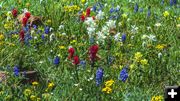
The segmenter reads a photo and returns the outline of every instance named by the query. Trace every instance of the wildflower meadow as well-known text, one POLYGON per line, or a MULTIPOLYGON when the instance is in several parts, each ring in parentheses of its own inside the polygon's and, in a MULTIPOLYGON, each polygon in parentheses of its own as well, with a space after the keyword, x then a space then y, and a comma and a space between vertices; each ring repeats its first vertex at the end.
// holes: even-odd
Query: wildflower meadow
POLYGON ((165 86, 169 86, 180 85, 180 0, 0 0, 0 88, 0 101, 164 101, 164 92, 165 86))

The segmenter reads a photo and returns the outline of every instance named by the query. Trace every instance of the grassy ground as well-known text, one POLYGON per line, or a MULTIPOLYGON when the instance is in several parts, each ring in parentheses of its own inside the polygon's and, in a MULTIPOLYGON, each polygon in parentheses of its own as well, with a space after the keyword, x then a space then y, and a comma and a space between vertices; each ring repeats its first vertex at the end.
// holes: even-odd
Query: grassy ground
MULTIPOLYGON (((4 101, 8 100, 12 101, 37 100, 60 101, 58 100, 67 101, 136 101, 150 101, 153 96, 164 96, 164 87, 171 85, 180 85, 180 75, 179 71, 180 69, 179 58, 180 54, 179 47, 180 45, 178 36, 179 37, 180 28, 178 24, 180 24, 180 11, 179 5, 170 6, 169 1, 165 0, 165 3, 162 5, 160 0, 129 0, 130 2, 127 0, 101 0, 102 4, 107 3, 107 6, 102 9, 105 14, 105 18, 96 22, 98 26, 96 32, 101 30, 108 20, 110 15, 109 11, 112 6, 116 7, 118 4, 120 7, 120 11, 118 11, 121 17, 115 20, 116 22, 116 32, 126 33, 126 41, 124 42, 114 40, 112 35, 109 35, 104 44, 99 42, 99 47, 98 54, 102 58, 96 62, 94 67, 92 70, 88 57, 88 49, 92 44, 90 43, 85 24, 79 20, 79 16, 77 16, 79 10, 71 12, 64 11, 64 6, 70 5, 71 1, 74 5, 78 5, 85 12, 87 7, 92 7, 96 2, 89 0, 87 5, 82 4, 81 1, 67 0, 42 0, 41 5, 39 0, 5 0, 7 1, 0 0, 2 6, 0 13, 0 29, 1 27, 0 34, 5 37, 0 37, 0 71, 4 71, 7 73, 8 77, 6 84, 0 82, 0 100, 4 101), (15 31, 19 32, 21 28, 20 24, 16 26, 14 23, 18 19, 11 19, 8 23, 6 13, 12 9, 12 7, 18 9, 19 13, 22 13, 21 9, 27 8, 31 13, 32 15, 43 16, 44 25, 38 26, 40 28, 36 30, 31 29, 36 33, 30 32, 33 39, 29 41, 30 45, 22 45, 19 41, 19 36, 11 33, 15 31), (38 85, 24 84, 20 83, 22 76, 14 76, 13 69, 16 65, 21 67, 19 68, 23 70, 34 70, 38 71, 40 80, 38 81, 38 85), (70 60, 67 59, 68 55, 68 47, 71 46, 75 48, 75 54, 79 56, 80 60, 85 60, 86 64, 84 68, 81 64, 77 66, 73 65, 70 60), (96 72, 99 67, 104 68, 104 73, 103 80, 100 86, 96 86, 96 72), (128 78, 125 83, 118 79, 120 71, 126 66, 128 66, 128 78), (111 79, 114 81, 112 87, 112 92, 108 94, 101 91, 105 87, 104 83, 111 79), (49 26, 53 28, 53 31, 46 35, 44 40, 41 39, 41 35, 44 34, 44 26, 49 26), (140 51, 142 55, 141 60, 145 59, 149 62, 144 64, 136 61, 135 54, 140 51), (143 12, 134 13, 134 4, 138 2, 139 8, 143 8, 143 12), (147 38, 143 39, 143 35, 155 35, 157 41, 153 41, 147 38), (53 63, 55 56, 60 56, 60 61, 59 65, 54 65, 53 63), (151 6, 151 13, 150 17, 147 17, 148 7, 151 6), (113 62, 110 65, 108 58, 109 56, 114 58, 113 62), (138 28, 137 32, 132 31, 132 26, 134 25, 138 28), (9 23, 13 23, 9 28, 5 28, 5 24, 9 23), (53 33, 56 38, 50 41, 50 37, 53 33), (64 29, 58 30, 60 25, 64 25, 64 29), (166 10, 170 14, 166 16, 163 15, 166 10), (122 14, 127 14, 127 17, 122 18, 122 14), (39 30, 43 30, 38 34, 36 34, 39 30), (156 26, 159 22, 161 26, 156 26), (78 81, 77 78, 77 70, 78 72, 78 81), (118 25, 120 21, 122 25, 118 25), (62 34, 66 32, 66 36, 62 34), (141 45, 145 42, 145 46, 141 45), (50 82, 55 85, 50 85, 50 82)), ((91 12, 91 16, 95 16, 95 12, 91 12)), ((96 37, 94 41, 100 41, 96 37)))

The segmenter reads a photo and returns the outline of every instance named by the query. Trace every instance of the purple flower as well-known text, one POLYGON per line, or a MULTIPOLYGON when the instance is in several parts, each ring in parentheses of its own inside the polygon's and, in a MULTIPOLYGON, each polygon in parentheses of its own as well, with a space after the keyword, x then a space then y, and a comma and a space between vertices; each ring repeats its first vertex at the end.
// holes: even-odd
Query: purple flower
POLYGON ((177 3, 177 0, 173 0, 174 5, 178 4, 177 3))
POLYGON ((121 71, 119 76, 118 79, 124 82, 126 81, 128 77, 127 68, 126 67, 121 70, 123 71, 121 71))
POLYGON ((124 41, 125 43, 126 38, 126 34, 123 34, 121 38, 123 43, 124 41))
POLYGON ((150 17, 151 13, 150 7, 151 9, 150 5, 148 8, 147 17, 150 17))
POLYGON ((96 85, 98 86, 102 83, 103 75, 103 70, 104 69, 100 68, 96 71, 96 85))
POLYGON ((172 5, 173 7, 174 2, 175 1, 171 0, 169 2, 171 7, 172 5))
POLYGON ((54 64, 57 65, 60 63, 60 59, 57 55, 54 60, 54 64))
POLYGON ((80 66, 81 64, 84 69, 86 65, 86 61, 82 61, 84 60, 80 61, 80 66))
POLYGON ((46 26, 48 27, 45 27, 44 31, 46 35, 47 34, 50 32, 50 27, 46 26))
POLYGON ((18 76, 19 75, 19 71, 18 66, 16 66, 14 67, 14 71, 13 71, 15 76, 18 76))
POLYGON ((110 13, 113 13, 114 12, 114 8, 111 8, 110 11, 110 13))
POLYGON ((33 25, 34 30, 35 29, 38 29, 37 25, 33 25))
POLYGON ((134 11, 135 13, 139 11, 138 10, 139 8, 137 2, 134 7, 134 11))
POLYGON ((41 35, 42 40, 46 39, 45 38, 44 34, 41 35))

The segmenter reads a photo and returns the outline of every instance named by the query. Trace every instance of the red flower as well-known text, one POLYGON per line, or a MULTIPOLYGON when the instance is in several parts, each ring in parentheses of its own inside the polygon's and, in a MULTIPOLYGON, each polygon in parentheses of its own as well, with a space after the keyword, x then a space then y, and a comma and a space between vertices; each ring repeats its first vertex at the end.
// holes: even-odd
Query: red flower
POLYGON ((90 60, 92 61, 96 60, 94 59, 98 57, 96 55, 97 53, 99 48, 98 45, 94 45, 90 47, 89 50, 90 60))
POLYGON ((25 14, 25 18, 26 16, 28 20, 29 19, 31 15, 31 13, 30 12, 26 12, 25 14))
POLYGON ((17 9, 13 9, 11 12, 13 16, 13 17, 17 17, 18 11, 17 9))
POLYGON ((28 19, 27 17, 23 17, 22 22, 23 26, 26 26, 28 19))
POLYGON ((76 65, 80 63, 79 57, 78 56, 74 56, 73 64, 76 65))
POLYGON ((87 8, 86 11, 86 17, 89 17, 90 16, 91 8, 87 8))
POLYGON ((21 43, 22 41, 23 43, 24 39, 25 34, 23 30, 21 30, 19 35, 21 43))
POLYGON ((92 16, 92 19, 95 20, 95 16, 92 16))
POLYGON ((80 18, 82 22, 83 21, 85 20, 85 16, 83 15, 82 14, 80 18))
POLYGON ((68 51, 69 54, 68 59, 72 59, 73 56, 75 51, 74 48, 70 47, 68 51))

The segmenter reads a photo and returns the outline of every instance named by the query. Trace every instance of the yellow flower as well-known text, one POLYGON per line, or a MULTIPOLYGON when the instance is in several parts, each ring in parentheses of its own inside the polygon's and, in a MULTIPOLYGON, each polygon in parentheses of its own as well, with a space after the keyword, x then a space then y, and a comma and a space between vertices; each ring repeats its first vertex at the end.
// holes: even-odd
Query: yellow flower
POLYGON ((38 96, 37 101, 41 101, 41 97, 40 99, 38 96))
POLYGON ((51 24, 52 21, 49 19, 47 20, 47 24, 51 24))
POLYGON ((6 44, 10 46, 16 46, 14 45, 16 44, 12 43, 7 42, 6 44))
POLYGON ((170 15, 168 11, 166 11, 163 13, 164 17, 166 17, 170 15))
POLYGON ((126 19, 127 18, 127 14, 124 13, 123 15, 122 13, 122 17, 126 19))
POLYGON ((140 61, 142 65, 147 65, 148 64, 148 60, 144 59, 143 59, 140 61))
POLYGON ((109 87, 104 87, 102 90, 102 92, 106 92, 108 94, 112 93, 112 89, 109 87))
POLYGON ((49 93, 46 93, 42 94, 42 97, 46 99, 47 99, 51 96, 50 95, 49 93))
POLYGON ((180 24, 177 24, 177 27, 180 28, 180 24))
POLYGON ((165 44, 158 44, 155 48, 159 50, 163 50, 166 46, 165 44))
POLYGON ((35 81, 33 82, 32 83, 33 86, 37 86, 39 83, 35 81))
POLYGON ((26 3, 26 7, 29 7, 30 5, 30 3, 26 3))
POLYGON ((161 96, 153 96, 151 99, 151 101, 163 101, 163 97, 161 96))
POLYGON ((105 84, 106 87, 111 87, 113 85, 114 81, 114 80, 111 79, 111 80, 106 81, 105 84))
POLYGON ((4 35, 2 34, 0 34, 0 41, 4 39, 4 35))
POLYGON ((143 55, 142 56, 141 52, 137 52, 136 54, 135 52, 135 59, 138 63, 139 62, 143 55))
POLYGON ((81 3, 84 4, 85 4, 86 0, 81 0, 81 3))
POLYGON ((65 49, 65 46, 59 46, 60 49, 65 49))
POLYGON ((131 64, 130 66, 130 70, 134 68, 135 66, 135 64, 131 64))
POLYGON ((23 93, 24 93, 25 96, 29 96, 31 94, 31 90, 29 89, 25 89, 23 93))
POLYGON ((54 87, 55 86, 54 83, 53 84, 52 82, 48 84, 48 89, 50 89, 54 87))
POLYGON ((35 95, 31 95, 30 98, 32 101, 35 101, 36 100, 36 96, 35 95))
POLYGON ((78 41, 76 40, 72 40, 70 43, 70 44, 75 43, 78 41))
POLYGON ((180 17, 178 19, 180 22, 180 17))
POLYGON ((18 34, 14 34, 13 33, 12 38, 18 38, 18 34))

